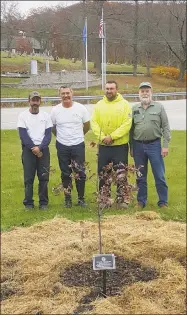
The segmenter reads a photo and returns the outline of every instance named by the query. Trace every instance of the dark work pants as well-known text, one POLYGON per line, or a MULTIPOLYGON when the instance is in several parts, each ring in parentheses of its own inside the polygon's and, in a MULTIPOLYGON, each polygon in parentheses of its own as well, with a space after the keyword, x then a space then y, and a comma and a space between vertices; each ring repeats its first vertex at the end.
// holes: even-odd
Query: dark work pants
MULTIPOLYGON (((77 162, 80 167, 80 170, 76 169, 75 172, 79 175, 79 179, 75 179, 76 187, 78 195, 78 199, 83 199, 84 197, 85 187, 85 183, 86 177, 84 165, 85 159, 85 146, 84 142, 81 143, 77 145, 67 146, 60 144, 57 140, 56 143, 57 153, 59 164, 59 166, 61 171, 61 175, 62 183, 64 188, 72 187, 72 178, 71 180, 72 169, 68 166, 72 163, 70 162, 73 161, 77 162)), ((65 197, 68 198, 68 197, 65 193, 65 197)))
MULTIPOLYGON (((98 173, 99 175, 103 168, 103 167, 107 165, 112 162, 113 162, 113 165, 116 165, 120 163, 120 162, 124 164, 124 165, 128 164, 128 144, 124 144, 124 145, 113 146, 109 146, 99 145, 98 165, 98 173)), ((99 190, 101 189, 104 184, 104 180, 102 179, 100 179, 99 184, 99 190)))
POLYGON ((50 161, 50 157, 49 148, 44 149, 42 152, 43 152, 43 157, 39 158, 33 154, 31 150, 24 146, 22 150, 22 161, 24 173, 25 199, 24 197, 23 204, 26 205, 32 205, 34 204, 33 195, 33 185, 35 177, 36 171, 38 177, 39 183, 38 187, 39 203, 41 205, 47 205, 48 203, 48 187, 49 175, 50 161))

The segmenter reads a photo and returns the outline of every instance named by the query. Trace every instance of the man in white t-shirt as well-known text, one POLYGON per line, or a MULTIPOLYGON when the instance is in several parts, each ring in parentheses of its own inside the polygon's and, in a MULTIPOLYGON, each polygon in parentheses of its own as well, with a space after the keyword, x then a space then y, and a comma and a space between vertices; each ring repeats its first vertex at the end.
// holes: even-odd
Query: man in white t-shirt
POLYGON ((33 190, 33 185, 36 172, 38 177, 39 183, 38 191, 39 199, 39 209, 43 210, 47 210, 48 200, 48 185, 49 177, 50 159, 49 144, 51 140, 51 133, 53 125, 49 114, 39 109, 41 102, 41 95, 36 91, 32 91, 29 96, 29 100, 30 108, 20 113, 18 120, 17 126, 22 145, 22 161, 24 173, 25 199, 24 197, 23 203, 26 209, 34 209, 33 190))
POLYGON ((77 179, 75 179, 76 187, 78 195, 78 205, 85 207, 87 206, 84 199, 85 186, 85 182, 86 178, 84 165, 85 159, 85 150, 84 135, 89 131, 90 127, 90 116, 85 106, 72 100, 73 94, 72 89, 68 87, 62 87, 58 90, 62 100, 63 101, 52 109, 51 118, 53 123, 53 127, 52 131, 56 137, 56 143, 57 153, 61 175, 62 183, 64 188, 65 202, 65 208, 72 208, 72 201, 71 194, 72 182, 71 177, 72 169, 68 166, 72 163, 76 162, 78 166, 74 168, 77 175, 77 179))

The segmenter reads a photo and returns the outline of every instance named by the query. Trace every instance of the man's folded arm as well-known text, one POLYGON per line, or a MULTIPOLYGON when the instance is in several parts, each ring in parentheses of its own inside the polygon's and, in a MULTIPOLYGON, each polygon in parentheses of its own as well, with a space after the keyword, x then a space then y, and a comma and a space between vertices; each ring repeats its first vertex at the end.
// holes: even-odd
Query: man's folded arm
POLYGON ((19 135, 23 145, 30 149, 34 147, 35 145, 29 136, 26 128, 19 127, 18 129, 19 131, 19 135))

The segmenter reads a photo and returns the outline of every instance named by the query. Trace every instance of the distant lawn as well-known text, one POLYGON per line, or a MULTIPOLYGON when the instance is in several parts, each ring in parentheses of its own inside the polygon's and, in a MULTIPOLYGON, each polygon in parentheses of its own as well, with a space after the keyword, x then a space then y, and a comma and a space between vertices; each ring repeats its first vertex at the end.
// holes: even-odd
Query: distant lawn
MULTIPOLYGON (((138 93, 138 87, 141 81, 150 81, 153 86, 153 92, 169 92, 182 91, 186 91, 186 87, 185 83, 167 79, 156 76, 158 75, 154 75, 150 78, 145 76, 136 76, 136 77, 125 75, 107 75, 107 80, 115 80, 118 84, 119 88, 119 92, 123 94, 138 93)), ((1 97, 27 97, 28 95, 33 89, 26 88, 18 89, 20 88, 1 87, 1 97)), ((105 93, 101 90, 101 86, 96 86, 94 87, 89 87, 88 91, 84 88, 78 89, 74 89, 74 95, 102 95, 105 93)), ((44 96, 57 96, 58 93, 57 89, 53 89, 39 89, 43 97, 44 96)), ((19 78, 6 78, 2 78, 1 83, 18 83, 19 78)))
MULTIPOLYGON (((17 98, 28 97, 29 93, 34 90, 32 89, 27 88, 21 89, 17 88, 3 87, 1 89, 1 96, 2 98, 7 97, 13 97, 17 98)), ((42 96, 57 96, 58 94, 58 93, 57 89, 36 89, 39 90, 42 96)))
MULTIPOLYGON (((15 71, 30 71, 30 65, 31 59, 38 60, 38 70, 41 71, 45 71, 45 66, 46 58, 36 56, 30 57, 32 56, 26 56, 14 55, 13 54, 11 58, 8 58, 8 54, 5 52, 1 52, 1 71, 10 71, 8 72, 15 71)), ((50 67, 50 71, 60 71, 64 69, 67 70, 82 70, 82 63, 79 59, 75 62, 74 63, 72 59, 69 59, 59 58, 58 62, 51 60, 49 61, 50 67)), ((133 70, 133 66, 132 65, 122 64, 109 64, 111 65, 107 65, 107 71, 131 72, 133 70)), ((145 74, 146 68, 140 65, 138 65, 137 71, 145 74)), ((88 62, 88 69, 94 71, 94 63, 92 62, 88 62)))
POLYGON ((19 78, 5 77, 1 77, 1 84, 5 83, 3 84, 8 83, 8 84, 11 83, 19 83, 23 80, 25 79, 23 78, 19 78))
MULTIPOLYGON (((138 93, 138 87, 141 81, 149 81, 152 83, 154 92, 163 92, 186 91, 186 85, 184 82, 180 82, 173 80, 169 80, 163 77, 154 74, 151 78, 146 76, 145 74, 140 76, 124 75, 107 75, 107 80, 116 80, 118 84, 120 93, 128 94, 129 93, 138 93)), ((30 72, 30 63, 32 58, 38 60, 38 72, 45 71, 45 65, 46 59, 42 57, 37 57, 14 55, 10 58, 6 57, 9 55, 5 52, 1 52, 1 71, 18 71, 22 72, 26 71, 30 72)), ((78 59, 75 64, 71 59, 62 59, 60 57, 58 62, 50 60, 50 71, 60 71, 64 69, 69 70, 82 70, 82 62, 78 59)), ((28 89, 23 88, 23 89, 7 87, 1 87, 1 97, 27 97, 32 89, 26 88, 28 89)), ((74 89, 74 95, 104 95, 100 85, 95 87, 90 87, 88 91, 84 88, 78 89, 74 89)), ((107 64, 107 71, 132 72, 134 66, 125 64, 107 64)), ((44 96, 56 96, 58 93, 56 89, 40 89, 41 94, 44 96)), ((1 83, 17 83, 21 82, 22 78, 1 78, 1 83)), ((146 67, 139 65, 137 71, 142 73, 146 73, 146 67)), ((88 65, 89 70, 94 71, 94 66, 93 62, 89 62, 88 65)))
MULTIPOLYGON (((133 67, 132 65, 122 64, 108 64, 107 67, 107 71, 123 72, 133 72, 133 67)), ((146 71, 146 67, 138 65, 137 70, 138 73, 145 73, 146 71)))
MULTIPOLYGON (((47 59, 42 57, 34 56, 28 56, 12 55, 12 58, 7 58, 8 54, 2 51, 1 56, 1 71, 10 71, 8 72, 15 71, 30 72, 30 63, 32 59, 37 60, 38 62, 38 71, 45 71, 45 64, 47 59)), ((60 71, 64 69, 69 70, 78 70, 82 69, 82 62, 78 60, 75 64, 72 60, 73 59, 62 59, 60 57, 58 62, 51 60, 49 61, 50 67, 50 71, 60 71)), ((88 65, 89 69, 93 69, 93 63, 89 61, 88 65)))
MULTIPOLYGON (((83 209, 75 206, 71 209, 63 209, 64 198, 62 193, 58 196, 54 196, 51 189, 60 183, 60 173, 56 153, 54 136, 50 146, 51 156, 51 166, 57 171, 50 176, 49 188, 50 208, 49 212, 42 212, 37 209, 29 212, 25 212, 22 202, 23 198, 23 176, 21 160, 21 150, 20 141, 16 130, 2 130, 1 133, 2 144, 1 149, 2 163, 1 192, 2 200, 1 198, 2 229, 5 230, 12 228, 14 226, 26 226, 34 223, 53 218, 56 216, 62 216, 72 220, 84 220, 97 218, 97 207, 94 193, 96 189, 95 177, 93 177, 93 182, 89 180, 86 185, 86 198, 89 205, 89 209, 83 209)), ((145 210, 152 210, 160 213, 163 219, 168 220, 172 220, 185 221, 186 197, 186 131, 173 131, 170 147, 169 156, 165 158, 166 170, 166 176, 169 188, 169 205, 168 209, 161 209, 157 207, 157 196, 152 175, 149 167, 149 179, 148 204, 145 210)), ((86 160, 89 161, 92 172, 96 172, 96 148, 90 148, 89 142, 95 139, 91 131, 86 135, 86 160)), ((132 205, 128 210, 122 211, 111 209, 106 211, 106 214, 131 214, 135 212, 135 209, 132 205)), ((38 206, 37 187, 37 179, 35 182, 34 197, 36 206, 38 206)), ((73 195, 73 201, 76 202, 76 191, 74 186, 73 195)), ((130 159, 130 165, 134 162, 130 159)))
MULTIPOLYGON (((17 97, 15 98, 27 97, 30 92, 34 90, 33 89, 25 88, 21 89, 19 88, 1 87, 1 97, 17 97)), ((101 89, 101 87, 100 86, 96 86, 94 87, 90 87, 88 90, 88 91, 84 88, 78 89, 74 89, 74 95, 103 95, 104 93, 101 89)), ((51 89, 53 88, 46 89, 40 88, 42 89, 36 89, 39 90, 42 96, 58 96, 58 89, 51 89)), ((13 83, 17 83, 15 82, 10 82, 13 83)))

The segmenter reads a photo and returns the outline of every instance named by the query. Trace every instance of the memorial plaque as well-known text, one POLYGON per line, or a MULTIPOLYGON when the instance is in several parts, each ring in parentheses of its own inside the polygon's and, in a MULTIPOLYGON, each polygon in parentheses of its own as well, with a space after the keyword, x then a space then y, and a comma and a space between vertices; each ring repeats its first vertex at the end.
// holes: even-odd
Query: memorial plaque
POLYGON ((116 269, 115 260, 115 255, 113 254, 98 254, 93 256, 93 270, 105 270, 116 269))

